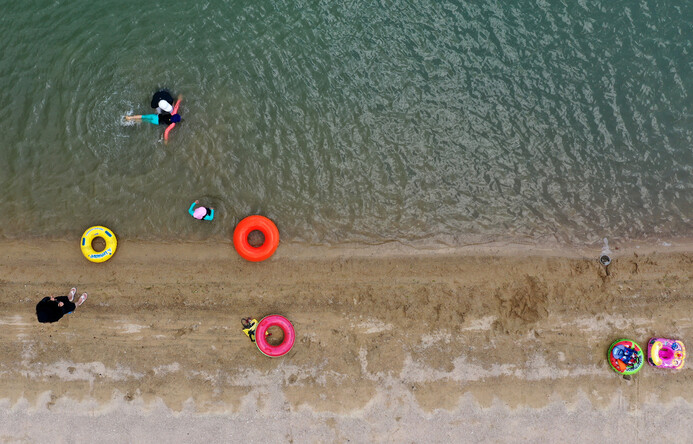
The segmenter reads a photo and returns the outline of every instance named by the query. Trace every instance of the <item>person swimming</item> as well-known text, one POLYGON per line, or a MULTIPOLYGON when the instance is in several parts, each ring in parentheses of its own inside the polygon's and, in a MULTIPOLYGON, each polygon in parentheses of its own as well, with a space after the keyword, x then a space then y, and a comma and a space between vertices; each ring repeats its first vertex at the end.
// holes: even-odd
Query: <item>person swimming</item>
POLYGON ((169 125, 173 123, 178 123, 182 121, 181 115, 177 114, 162 113, 164 114, 150 114, 129 116, 125 116, 125 119, 129 121, 135 120, 144 121, 148 122, 154 125, 169 125))
POLYGON ((189 209, 189 214, 193 217, 198 220, 206 220, 210 221, 213 220, 214 214, 214 208, 209 208, 202 206, 198 206, 200 207, 194 209, 195 205, 200 203, 196 199, 191 205, 189 209))
MULTIPOLYGON (((151 104, 151 107, 156 109, 157 114, 147 114, 141 115, 125 116, 125 120, 130 121, 145 121, 155 125, 169 125, 181 122, 182 118, 177 112, 177 107, 172 106, 173 100, 172 95, 166 90, 160 90, 154 94, 151 104)), ((179 96, 178 101, 182 100, 182 96, 179 96)))

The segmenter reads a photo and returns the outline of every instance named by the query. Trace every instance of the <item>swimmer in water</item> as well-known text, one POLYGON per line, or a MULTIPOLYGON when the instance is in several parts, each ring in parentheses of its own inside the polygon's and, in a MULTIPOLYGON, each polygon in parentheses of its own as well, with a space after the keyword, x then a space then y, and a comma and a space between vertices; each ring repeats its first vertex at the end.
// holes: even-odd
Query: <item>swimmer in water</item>
POLYGON ((162 114, 149 114, 143 115, 125 116, 125 120, 130 121, 145 121, 150 123, 154 125, 170 125, 173 123, 178 123, 182 121, 181 116, 177 113, 172 115, 168 113, 164 113, 162 114))
MULTIPOLYGON (((154 94, 151 104, 151 107, 156 109, 157 114, 150 114, 129 116, 125 116, 125 121, 145 121, 155 125, 169 125, 181 122, 182 120, 181 116, 177 113, 177 108, 174 112, 173 98, 169 92, 165 90, 160 90, 154 94)), ((182 96, 178 95, 178 101, 182 100, 182 96)))
POLYGON ((209 208, 202 206, 198 206, 200 207, 194 209, 195 205, 200 203, 197 199, 191 205, 189 209, 189 214, 193 217, 198 220, 206 220, 210 221, 213 220, 214 214, 214 208, 209 208))

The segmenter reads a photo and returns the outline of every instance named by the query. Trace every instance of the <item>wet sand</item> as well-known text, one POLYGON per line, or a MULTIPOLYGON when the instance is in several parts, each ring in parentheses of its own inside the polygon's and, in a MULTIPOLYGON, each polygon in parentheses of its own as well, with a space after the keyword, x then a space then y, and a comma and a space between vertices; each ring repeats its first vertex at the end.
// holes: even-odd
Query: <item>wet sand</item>
POLYGON ((492 245, 454 250, 416 250, 404 247, 330 248, 282 245, 271 260, 255 265, 239 258, 230 244, 120 242, 116 255, 103 265, 86 262, 74 242, 29 240, 0 242, 0 328, 2 392, 0 396, 0 440, 27 442, 125 442, 219 442, 245 438, 276 442, 442 442, 589 441, 658 440, 665 435, 670 442, 693 441, 693 376, 689 359, 685 368, 677 373, 648 367, 627 381, 611 370, 604 356, 611 341, 626 336, 645 346, 650 336, 679 337, 693 350, 693 249, 690 243, 615 250, 609 277, 596 261, 600 248, 556 249, 517 245, 492 245), (261 317, 276 312, 292 320, 298 336, 293 350, 284 358, 266 359, 241 331, 240 317, 261 317), (38 324, 34 306, 43 296, 66 294, 71 286, 90 293, 86 305, 54 324, 38 324), (75 420, 71 427, 54 427, 66 417, 75 420))

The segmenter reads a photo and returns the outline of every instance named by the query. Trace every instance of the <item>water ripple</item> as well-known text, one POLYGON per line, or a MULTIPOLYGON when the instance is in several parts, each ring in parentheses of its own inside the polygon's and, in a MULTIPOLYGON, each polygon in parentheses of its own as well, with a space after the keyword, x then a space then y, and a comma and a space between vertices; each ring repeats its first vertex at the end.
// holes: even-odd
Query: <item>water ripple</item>
POLYGON ((0 223, 0 236, 76 234, 93 223, 109 224, 122 236, 152 238, 227 236, 235 223, 247 214, 262 213, 278 221, 284 239, 317 243, 434 240, 453 243, 502 237, 585 242, 607 235, 623 239, 691 234, 693 209, 693 116, 689 98, 692 92, 693 4, 644 0, 636 4, 529 1, 516 4, 494 1, 479 5, 447 1, 318 2, 295 0, 257 4, 238 1, 159 5, 123 4, 109 12, 89 1, 10 3, 3 8, 0 30, 6 49, 0 56, 0 87, 12 94, 0 106, 0 117, 5 123, 5 147, 0 152, 0 211, 7 216, 0 223), (162 86, 184 95, 182 124, 174 130, 170 144, 162 142, 163 129, 146 124, 124 125, 122 115, 149 113, 149 95, 162 86), (185 210, 196 197, 218 208, 215 224, 193 224, 185 210))

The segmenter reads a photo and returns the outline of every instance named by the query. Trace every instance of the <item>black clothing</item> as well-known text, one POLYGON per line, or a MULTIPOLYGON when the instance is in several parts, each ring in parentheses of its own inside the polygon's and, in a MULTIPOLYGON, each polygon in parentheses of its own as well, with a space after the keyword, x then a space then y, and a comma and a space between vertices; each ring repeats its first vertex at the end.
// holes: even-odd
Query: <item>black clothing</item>
POLYGON ((159 114, 159 124, 162 125, 169 125, 173 123, 171 119, 172 115, 169 113, 161 113, 163 114, 159 114))
POLYGON ((67 296, 59 296, 53 301, 48 297, 43 298, 36 306, 36 310, 38 321, 42 323, 50 323, 55 322, 62 318, 64 314, 69 313, 75 310, 76 306, 73 302, 70 302, 67 296), (65 304, 61 307, 58 307, 58 302, 62 302, 65 304))
POLYGON ((158 106, 159 101, 164 100, 168 102, 168 103, 172 105, 174 104, 174 100, 172 96, 168 90, 161 90, 156 92, 153 96, 151 103, 151 108, 156 109, 158 106))

